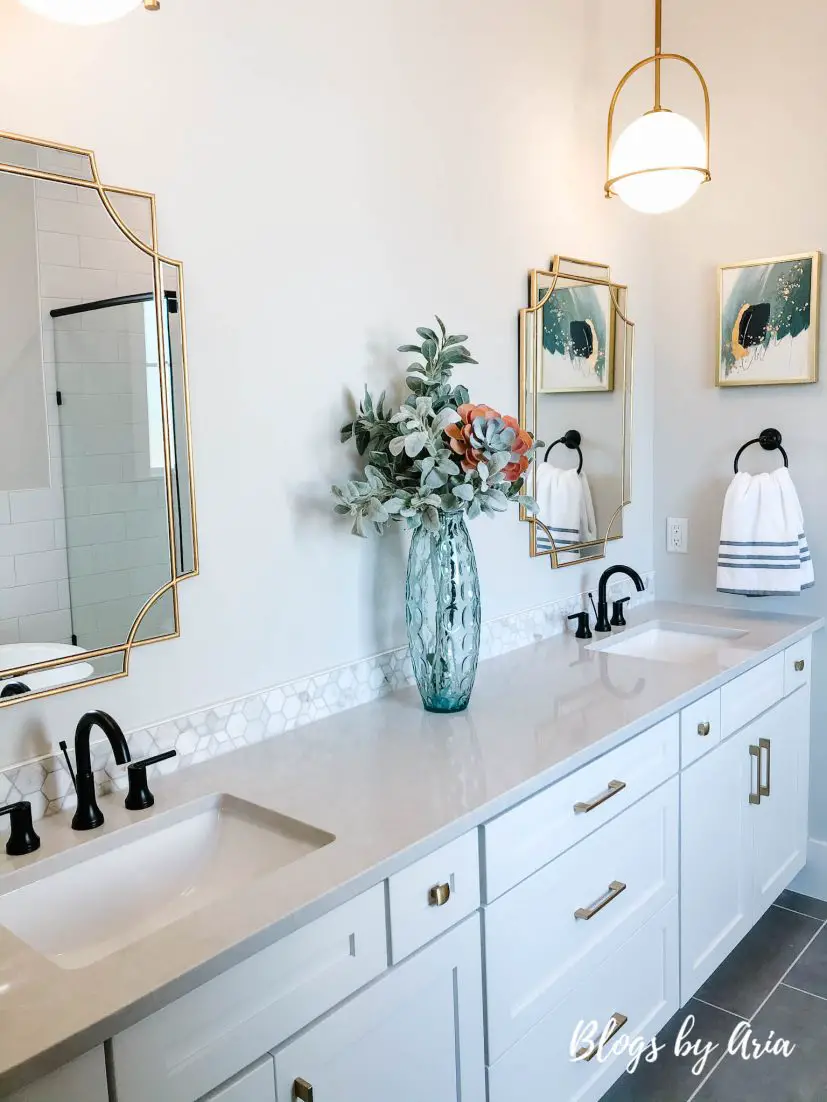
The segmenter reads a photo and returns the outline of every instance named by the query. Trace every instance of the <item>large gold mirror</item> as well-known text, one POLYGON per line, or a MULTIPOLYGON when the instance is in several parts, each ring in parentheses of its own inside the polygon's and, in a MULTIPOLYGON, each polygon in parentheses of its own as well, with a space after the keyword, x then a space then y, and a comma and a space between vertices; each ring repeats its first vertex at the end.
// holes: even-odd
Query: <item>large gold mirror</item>
POLYGON ((0 555, 0 706, 127 675, 132 648, 179 635, 177 583, 199 571, 190 437, 182 265, 158 252, 154 196, 147 193, 102 184, 92 152, 0 133, 0 222, 4 243, 0 260, 0 555))
POLYGON ((521 519, 529 523, 531 557, 547 557, 553 569, 604 557, 608 541, 623 538, 623 508, 630 503, 631 489, 634 323, 628 319, 628 288, 612 280, 609 266, 555 255, 549 270, 536 269, 529 272, 529 305, 520 311, 520 422, 542 442, 530 469, 528 491, 539 504, 536 517, 521 509, 521 519))

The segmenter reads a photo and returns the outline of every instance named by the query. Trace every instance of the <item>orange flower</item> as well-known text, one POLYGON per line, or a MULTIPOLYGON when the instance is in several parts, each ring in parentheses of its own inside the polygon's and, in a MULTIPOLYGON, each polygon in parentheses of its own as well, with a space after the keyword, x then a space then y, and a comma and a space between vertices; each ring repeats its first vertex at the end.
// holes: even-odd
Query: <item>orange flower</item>
POLYGON ((512 460, 502 471, 505 481, 511 482, 516 481, 528 467, 529 461, 526 454, 532 445, 532 436, 521 428, 515 418, 509 416, 503 417, 498 411, 487 405, 481 404, 465 403, 457 409, 462 421, 448 426, 445 431, 451 450, 460 457, 461 468, 467 473, 473 472, 486 457, 485 452, 474 445, 480 439, 474 435, 474 424, 480 417, 486 421, 497 419, 514 432, 515 439, 512 449, 512 460))
POLYGON ((512 448, 512 461, 503 469, 503 474, 506 481, 513 482, 522 476, 529 466, 529 460, 526 454, 532 446, 533 442, 531 434, 520 426, 516 419, 510 415, 503 418, 505 425, 511 428, 516 432, 516 438, 512 448), (514 460, 514 456, 519 457, 514 460))

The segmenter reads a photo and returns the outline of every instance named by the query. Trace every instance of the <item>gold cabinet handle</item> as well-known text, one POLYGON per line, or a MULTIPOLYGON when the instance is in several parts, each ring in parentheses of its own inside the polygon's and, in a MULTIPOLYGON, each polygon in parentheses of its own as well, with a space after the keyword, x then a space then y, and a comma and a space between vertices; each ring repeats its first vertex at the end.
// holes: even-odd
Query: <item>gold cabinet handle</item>
POLYGON ((749 802, 752 806, 760 804, 761 798, 761 751, 758 745, 749 745, 749 756, 756 759, 756 777, 758 790, 757 793, 752 791, 752 766, 750 762, 750 785, 749 802))
POLYGON ((574 913, 574 917, 579 920, 584 920, 588 921, 594 917, 621 894, 626 890, 627 885, 619 881, 613 881, 609 886, 606 893, 588 907, 577 909, 574 913))
POLYGON ((428 897, 429 906, 443 907, 449 901, 451 893, 450 885, 447 883, 434 886, 429 890, 428 897))
POLYGON ((298 1078, 294 1080, 293 1089, 293 1097, 296 1102, 314 1102, 314 1091, 312 1085, 302 1078, 298 1078))
POLYGON ((574 805, 574 811, 576 814, 587 813, 592 811, 626 788, 625 782, 614 780, 609 782, 606 790, 589 801, 579 802, 574 805))
MULTIPOLYGON (((608 1026, 608 1030, 601 1035, 604 1044, 611 1040, 623 1027, 628 1021, 628 1017, 622 1014, 616 1012, 611 1016, 608 1026)), ((575 1053, 575 1059, 585 1062, 590 1062, 598 1053, 601 1047, 597 1044, 583 1046, 575 1053)))
POLYGON ((760 797, 769 797, 771 790, 771 743, 769 739, 762 737, 759 741, 759 767, 758 784, 760 797), (766 750, 766 785, 761 784, 761 752, 766 750))
POLYGON ((796 672, 803 672, 805 668, 805 660, 801 659, 802 660, 796 660, 794 666, 796 672))
POLYGON ((697 731, 698 735, 702 737, 706 737, 710 734, 711 726, 709 722, 703 722, 698 724, 697 731))

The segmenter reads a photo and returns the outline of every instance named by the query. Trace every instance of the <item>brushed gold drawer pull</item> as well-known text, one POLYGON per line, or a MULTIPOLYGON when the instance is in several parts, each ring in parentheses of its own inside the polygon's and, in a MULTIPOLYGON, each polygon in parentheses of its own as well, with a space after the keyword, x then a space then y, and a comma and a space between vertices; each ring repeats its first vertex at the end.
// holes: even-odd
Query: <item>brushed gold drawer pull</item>
POLYGON ((749 802, 752 806, 760 804, 761 798, 760 782, 761 770, 761 751, 759 747, 754 745, 749 745, 749 751, 750 757, 756 759, 756 776, 758 791, 756 793, 752 791, 752 763, 750 763, 750 785, 749 802))
POLYGON ((583 802, 579 802, 574 805, 574 812, 578 814, 590 812, 600 806, 626 788, 625 782, 614 780, 610 781, 605 791, 596 797, 589 801, 583 802))
POLYGON ((312 1085, 302 1078, 298 1078, 294 1080, 293 1089, 293 1095, 295 1102, 314 1102, 314 1091, 312 1085))
POLYGON ((796 660, 794 666, 796 672, 803 672, 805 668, 805 660, 801 659, 802 660, 796 660))
POLYGON ((584 908, 580 908, 574 912, 574 917, 579 920, 584 920, 588 921, 594 917, 621 894, 626 890, 627 885, 619 881, 613 881, 609 886, 606 893, 588 907, 584 908))
POLYGON ((706 737, 710 734, 711 726, 709 722, 703 722, 698 724, 697 731, 698 735, 702 737, 706 737))
POLYGON ((450 885, 447 883, 434 886, 429 890, 428 899, 430 906, 442 907, 449 901, 451 893, 450 885))
POLYGON ((769 739, 762 737, 759 741, 759 793, 760 797, 769 797, 771 793, 771 743, 769 739), (766 751, 766 785, 761 784, 761 751, 766 751))
MULTIPOLYGON (((611 1017, 608 1025, 608 1029, 601 1034, 601 1040, 605 1046, 625 1025, 628 1021, 628 1017, 622 1014, 615 1012, 611 1017)), ((600 1050, 600 1045, 596 1043, 592 1045, 588 1045, 581 1048, 575 1053, 575 1058, 584 1062, 588 1062, 595 1058, 600 1050)))

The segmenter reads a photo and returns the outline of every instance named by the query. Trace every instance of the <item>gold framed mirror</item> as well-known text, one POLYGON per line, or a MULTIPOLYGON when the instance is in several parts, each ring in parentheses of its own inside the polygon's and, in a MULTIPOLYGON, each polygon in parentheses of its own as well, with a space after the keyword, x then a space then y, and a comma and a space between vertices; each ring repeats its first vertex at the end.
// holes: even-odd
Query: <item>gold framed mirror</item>
POLYGON ((538 503, 538 513, 533 517, 521 506, 521 520, 529 524, 529 550, 532 557, 548 557, 552 569, 603 558, 609 541, 623 538, 623 509, 631 503, 634 362, 634 322, 628 318, 628 287, 612 280, 609 265, 556 255, 548 270, 534 269, 529 272, 529 304, 519 313, 519 422, 542 441, 529 471, 528 491, 538 503))
POLYGON ((182 263, 159 252, 155 198, 147 192, 103 184, 92 151, 0 132, 0 215, 5 245, 0 263, 0 325, 5 338, 0 364, 0 707, 128 675, 132 648, 179 636, 178 584, 198 573, 197 525, 194 495, 182 263))

